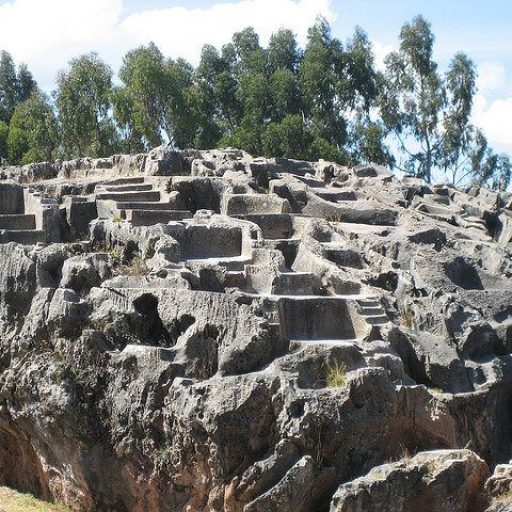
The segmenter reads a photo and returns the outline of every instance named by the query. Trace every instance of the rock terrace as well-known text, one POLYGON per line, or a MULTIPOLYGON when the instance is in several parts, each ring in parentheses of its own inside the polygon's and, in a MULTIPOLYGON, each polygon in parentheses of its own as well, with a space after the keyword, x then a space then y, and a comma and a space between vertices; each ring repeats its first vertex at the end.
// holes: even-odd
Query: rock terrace
POLYGON ((179 151, 162 146, 147 154, 40 164, 0 169, 0 483, 62 502, 77 512, 204 512, 501 511, 512 510, 512 358, 512 196, 483 189, 458 190, 447 184, 430 185, 415 177, 398 178, 377 165, 346 168, 333 163, 254 158, 241 150, 179 151))

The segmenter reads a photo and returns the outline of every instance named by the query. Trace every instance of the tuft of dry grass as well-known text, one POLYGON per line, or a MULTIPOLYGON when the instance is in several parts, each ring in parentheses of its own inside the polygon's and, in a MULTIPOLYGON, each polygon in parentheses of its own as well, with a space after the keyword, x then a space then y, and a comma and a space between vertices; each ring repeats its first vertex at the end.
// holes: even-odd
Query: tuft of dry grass
POLYGON ((416 320, 414 311, 412 309, 408 308, 402 313, 402 325, 403 325, 407 328, 413 330, 415 326, 415 320, 416 320))
POLYGON ((142 276, 148 274, 149 270, 144 259, 137 252, 127 263, 119 265, 118 272, 123 275, 142 276))
POLYGON ((127 267, 128 269, 127 273, 131 275, 144 275, 148 273, 148 269, 146 264, 143 258, 136 254, 132 259, 127 267))
POLYGON ((0 512, 70 512, 68 508, 62 505, 45 502, 36 498, 31 495, 18 492, 5 487, 0 487, 0 512))
POLYGON ((342 388, 346 387, 347 383, 346 378, 346 372, 345 367, 341 364, 336 363, 327 367, 327 370, 325 379, 327 387, 338 387, 342 388))

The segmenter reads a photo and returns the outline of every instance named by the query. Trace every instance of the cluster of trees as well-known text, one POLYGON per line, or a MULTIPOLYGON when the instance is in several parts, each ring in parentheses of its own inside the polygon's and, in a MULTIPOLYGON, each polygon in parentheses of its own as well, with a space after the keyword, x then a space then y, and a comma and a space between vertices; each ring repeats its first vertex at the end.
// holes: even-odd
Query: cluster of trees
POLYGON ((153 42, 130 51, 125 56, 116 82, 111 68, 94 53, 83 55, 70 61, 68 68, 58 74, 56 90, 49 96, 42 92, 25 66, 16 68, 8 52, 0 52, 0 159, 13 164, 83 156, 102 157, 118 152, 141 152, 168 141, 177 147, 208 148, 234 145, 255 155, 278 156, 312 160, 322 158, 347 164, 375 161, 431 180, 434 175, 446 175, 455 183, 472 183, 503 189, 509 185, 511 173, 509 157, 493 152, 481 130, 471 124, 472 103, 476 90, 476 71, 473 62, 463 53, 456 54, 445 73, 441 73, 433 57, 434 36, 429 23, 420 16, 402 26, 399 50, 387 55, 384 72, 377 71, 370 42, 365 32, 358 28, 345 43, 333 36, 326 20, 320 19, 310 28, 305 48, 300 48, 292 31, 283 28, 272 36, 267 47, 263 49, 253 28, 248 28, 234 35, 231 41, 219 50, 209 44, 203 47, 199 64, 195 68, 184 60, 166 58, 153 42))

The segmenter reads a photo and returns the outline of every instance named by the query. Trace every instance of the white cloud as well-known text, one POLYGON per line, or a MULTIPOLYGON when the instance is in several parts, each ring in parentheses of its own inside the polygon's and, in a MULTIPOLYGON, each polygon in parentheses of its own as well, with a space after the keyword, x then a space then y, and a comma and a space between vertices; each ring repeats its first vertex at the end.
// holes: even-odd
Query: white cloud
POLYGON ((394 45, 381 43, 373 39, 372 44, 375 60, 375 64, 376 68, 380 71, 384 71, 385 67, 385 59, 388 54, 397 49, 394 45))
POLYGON ((166 55, 174 57, 181 56, 196 64, 203 44, 210 43, 219 46, 229 41, 233 33, 250 25, 259 33, 263 44, 267 43, 271 33, 282 27, 290 28, 297 34, 300 44, 304 43, 308 27, 312 25, 317 15, 321 14, 331 22, 334 18, 330 0, 240 0, 227 3, 220 2, 208 8, 175 7, 138 11, 122 19, 123 0, 13 0, 0 5, 0 48, 8 50, 16 61, 26 62, 44 89, 52 87, 57 71, 65 66, 70 58, 89 51, 96 51, 110 64, 117 68, 124 53, 133 47, 153 40, 166 55))
POLYGON ((100 50, 107 48, 122 9, 122 0, 89 0, 85 2, 78 0, 15 0, 0 6, 0 48, 10 51, 16 61, 26 62, 37 78, 41 79, 43 87, 52 84, 57 70, 63 67, 70 58, 84 52, 96 49, 100 50))
POLYGON ((304 43, 308 27, 312 25, 316 17, 320 13, 331 19, 333 17, 329 7, 330 0, 301 0, 297 2, 292 0, 245 0, 236 2, 217 4, 208 9, 189 9, 180 7, 136 13, 128 17, 121 25, 121 30, 137 42, 152 40, 166 53, 174 57, 182 56, 193 62, 197 60, 202 45, 206 42, 219 46, 229 41, 233 33, 242 29, 249 25, 253 26, 260 36, 263 44, 267 43, 272 33, 285 26, 294 30, 298 36, 300 42, 304 43))
POLYGON ((494 92, 505 87, 507 81, 506 72, 504 65, 500 63, 487 61, 479 64, 478 67, 478 71, 477 86, 479 91, 484 94, 494 92))
POLYGON ((490 101, 486 99, 484 95, 478 94, 475 96, 473 121, 476 125, 482 128, 492 147, 497 151, 508 153, 512 155, 512 97, 490 101))

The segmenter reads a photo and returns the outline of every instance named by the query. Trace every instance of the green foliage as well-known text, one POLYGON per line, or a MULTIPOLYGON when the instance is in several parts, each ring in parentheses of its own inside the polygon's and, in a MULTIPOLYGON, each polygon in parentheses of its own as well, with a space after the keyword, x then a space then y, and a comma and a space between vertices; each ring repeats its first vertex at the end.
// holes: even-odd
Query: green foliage
POLYGON ((11 56, 7 51, 3 50, 0 53, 0 120, 8 124, 12 116, 17 105, 27 99, 36 86, 36 84, 26 65, 22 64, 17 69, 11 56))
POLYGON ((130 137, 143 141, 146 148, 159 145, 163 142, 162 135, 162 130, 164 126, 165 112, 165 100, 169 86, 169 82, 165 69, 165 61, 163 55, 153 42, 146 46, 142 46, 128 52, 124 58, 119 74, 124 86, 120 95, 114 96, 114 100, 122 100, 122 106, 117 101, 114 106, 114 112, 117 117, 118 122, 128 127, 131 132, 130 137), (118 115, 124 110, 125 115, 118 115))
POLYGON ((61 126, 62 141, 65 151, 66 157, 70 158, 87 156, 98 157, 105 157, 112 153, 116 145, 116 135, 112 121, 109 115, 111 107, 112 71, 95 53, 90 53, 71 60, 67 71, 59 73, 57 78, 56 105, 61 126))
POLYGON ((296 39, 292 31, 287 29, 281 29, 271 36, 267 51, 267 67, 270 74, 274 73, 279 70, 292 72, 291 73, 296 73, 300 61, 301 55, 296 39))
POLYGON ((31 93, 37 88, 37 84, 34 79, 31 73, 25 64, 21 64, 18 68, 17 81, 16 102, 20 103, 28 99, 31 93))
POLYGON ((470 123, 473 98, 475 93, 476 73, 474 64, 465 54, 459 53, 454 56, 444 77, 439 74, 437 64, 433 59, 433 49, 434 37, 429 24, 423 17, 419 16, 404 25, 400 34, 400 50, 392 53, 386 59, 386 70, 383 91, 380 100, 383 122, 394 135, 402 151, 401 160, 403 169, 431 181, 433 169, 441 169, 452 177, 453 182, 457 183, 461 175, 467 177, 469 173, 462 168, 471 160, 471 155, 479 144, 476 132, 470 123))
POLYGON ((394 159, 389 150, 385 144, 384 140, 386 136, 386 130, 381 122, 374 122, 367 118, 354 123, 350 138, 351 140, 351 160, 354 162, 372 162, 385 165, 392 167, 394 164, 394 159))
POLYGON ((288 158, 305 159, 309 159, 309 149, 312 142, 312 138, 305 125, 300 115, 295 114, 286 116, 280 122, 270 123, 265 130, 262 137, 262 153, 268 156, 274 156, 276 155, 288 158))
POLYGON ((107 156, 117 151, 138 153, 167 142, 178 148, 237 146, 257 156, 261 155, 315 160, 320 158, 348 165, 373 162, 395 167, 431 180, 434 173, 446 175, 456 184, 469 184, 505 189, 511 181, 511 164, 508 156, 494 153, 481 131, 470 123, 476 82, 476 67, 466 54, 456 53, 444 75, 433 58, 434 36, 430 24, 420 15, 403 26, 399 38, 399 49, 387 56, 385 73, 376 72, 371 42, 359 26, 345 42, 334 37, 327 21, 320 17, 309 30, 306 46, 301 50, 292 31, 283 28, 273 34, 266 48, 262 47, 257 33, 251 26, 234 34, 231 41, 219 50, 209 44, 203 47, 199 64, 196 69, 184 60, 166 58, 153 42, 136 48, 125 54, 119 74, 120 84, 114 87, 112 71, 94 52, 71 60, 68 69, 58 75, 54 106, 40 93, 30 72, 24 65, 16 66, 7 51, 0 52, 0 160, 15 163, 51 159, 56 157, 107 156), (386 145, 394 138, 394 152, 386 145))
POLYGON ((308 30, 308 40, 300 67, 302 92, 305 103, 305 112, 308 122, 315 137, 325 141, 329 145, 341 146, 346 143, 347 127, 347 122, 343 115, 343 99, 340 95, 340 79, 344 73, 343 47, 340 41, 332 37, 330 27, 325 19, 321 18, 308 30))
POLYGON ((9 162, 13 164, 23 164, 32 162, 52 160, 59 141, 57 121, 53 110, 46 95, 35 89, 25 101, 17 105, 11 120, 7 143, 7 150, 9 162))
POLYGON ((165 101, 165 112, 164 116, 166 132, 170 141, 178 147, 191 147, 194 143, 195 137, 198 130, 200 103, 200 98, 193 79, 194 69, 189 63, 182 59, 175 60, 168 60, 165 69, 169 87, 165 101))
POLYGON ((132 153, 142 153, 146 148, 143 139, 143 135, 135 125, 136 117, 134 103, 128 90, 124 87, 114 87, 111 94, 113 109, 113 116, 117 126, 121 140, 120 145, 121 152, 132 153))
POLYGON ((9 126, 4 121, 0 121, 0 166, 7 157, 7 143, 9 131, 9 126))
POLYGON ((0 120, 9 123, 15 108, 17 101, 17 79, 15 66, 11 56, 8 52, 2 50, 0 53, 0 120))

